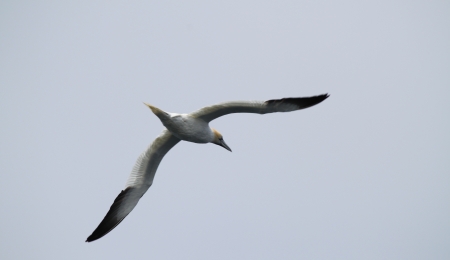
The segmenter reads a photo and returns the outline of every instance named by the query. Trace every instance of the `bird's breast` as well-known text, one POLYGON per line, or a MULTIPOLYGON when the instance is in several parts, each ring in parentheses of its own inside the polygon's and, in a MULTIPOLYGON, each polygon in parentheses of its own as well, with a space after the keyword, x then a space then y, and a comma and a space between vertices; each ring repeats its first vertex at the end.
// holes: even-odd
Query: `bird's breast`
POLYGON ((180 139, 183 140, 196 143, 208 143, 214 138, 214 134, 209 126, 209 124, 204 121, 200 119, 190 117, 186 115, 176 115, 171 117, 171 119, 163 123, 170 132, 180 139))

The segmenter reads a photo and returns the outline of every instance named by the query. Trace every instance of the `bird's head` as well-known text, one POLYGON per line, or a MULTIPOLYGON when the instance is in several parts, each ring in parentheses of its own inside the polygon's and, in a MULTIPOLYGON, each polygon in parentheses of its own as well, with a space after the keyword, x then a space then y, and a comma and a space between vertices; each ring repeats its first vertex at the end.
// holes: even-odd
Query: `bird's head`
POLYGON ((215 144, 223 147, 231 152, 232 151, 228 145, 227 145, 223 139, 222 133, 221 135, 216 129, 212 128, 211 128, 214 134, 214 140, 210 143, 214 143, 215 144))

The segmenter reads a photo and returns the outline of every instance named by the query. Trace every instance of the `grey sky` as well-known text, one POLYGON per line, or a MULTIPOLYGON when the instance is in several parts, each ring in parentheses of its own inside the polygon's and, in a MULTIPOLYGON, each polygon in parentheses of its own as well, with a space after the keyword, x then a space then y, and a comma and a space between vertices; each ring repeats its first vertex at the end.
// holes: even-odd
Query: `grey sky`
POLYGON ((119 2, 103 1, 65 2, 1 1, 0 6, 0 179, 0 259, 450 259, 450 253, 450 72, 450 3, 446 1, 392 1, 237 1, 119 2), (233 153, 213 145, 200 145, 182 142, 169 152, 160 165, 153 185, 132 213, 114 230, 102 239, 89 244, 84 242, 99 223, 124 185, 137 157, 164 128, 142 101, 172 112, 186 113, 207 105, 230 100, 257 100, 314 95, 330 92, 330 98, 317 106, 297 112, 265 115, 234 115, 220 118, 210 124, 223 134, 233 153))

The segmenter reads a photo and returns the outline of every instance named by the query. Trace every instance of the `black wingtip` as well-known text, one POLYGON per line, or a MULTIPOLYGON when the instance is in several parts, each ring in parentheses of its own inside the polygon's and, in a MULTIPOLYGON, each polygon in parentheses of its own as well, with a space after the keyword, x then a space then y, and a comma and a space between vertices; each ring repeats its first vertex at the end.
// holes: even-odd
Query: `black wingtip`
POLYGON ((122 218, 113 226, 108 230, 105 231, 98 228, 87 238, 85 242, 92 242, 101 238, 107 234, 111 231, 118 225, 122 222, 124 218, 122 218))
POLYGON ((120 219, 116 218, 116 215, 118 210, 126 196, 131 192, 132 188, 129 188, 129 187, 124 190, 121 191, 114 201, 114 202, 110 208, 110 209, 102 221, 94 231, 86 240, 85 242, 91 242, 96 240, 102 237, 107 234, 111 231, 118 225, 122 222, 126 215, 120 219))
POLYGON ((324 94, 311 97, 311 98, 316 99, 314 100, 318 102, 315 104, 317 104, 323 101, 329 97, 330 95, 327 93, 324 94))
POLYGON ((284 98, 280 99, 268 100, 265 103, 269 105, 274 105, 276 106, 284 104, 292 104, 297 106, 297 109, 302 109, 310 107, 320 103, 326 99, 330 96, 327 92, 326 94, 323 94, 315 96, 308 97, 290 98, 284 98))
POLYGON ((293 103, 296 103, 299 107, 299 109, 302 109, 310 107, 318 104, 322 102, 330 96, 327 92, 326 94, 319 95, 310 97, 300 98, 299 99, 294 101, 293 103))

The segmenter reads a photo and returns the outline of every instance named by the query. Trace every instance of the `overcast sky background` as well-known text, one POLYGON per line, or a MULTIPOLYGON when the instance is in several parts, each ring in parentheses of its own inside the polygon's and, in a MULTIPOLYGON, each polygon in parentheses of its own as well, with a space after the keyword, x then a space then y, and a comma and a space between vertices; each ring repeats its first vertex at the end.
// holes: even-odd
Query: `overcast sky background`
POLYGON ((450 259, 450 1, 236 1, 115 1, 46 2, 42 1, 1 1, 0 6, 0 216, 0 259, 450 259), (212 144, 202 145, 183 142, 174 147, 162 161, 152 186, 129 216, 111 233, 92 243, 84 242, 101 221, 115 198, 123 188, 137 157, 163 129, 162 123, 141 102, 147 102, 170 112, 187 113, 204 106, 231 100, 258 100, 315 95, 329 93, 331 97, 317 106, 296 112, 261 116, 248 114, 230 115, 210 123, 222 133, 233 153, 212 144))

